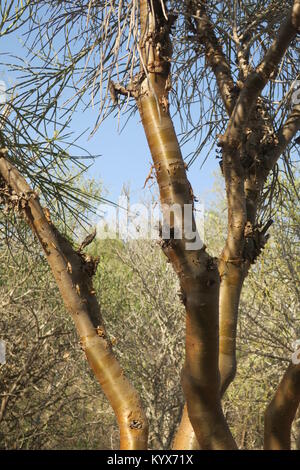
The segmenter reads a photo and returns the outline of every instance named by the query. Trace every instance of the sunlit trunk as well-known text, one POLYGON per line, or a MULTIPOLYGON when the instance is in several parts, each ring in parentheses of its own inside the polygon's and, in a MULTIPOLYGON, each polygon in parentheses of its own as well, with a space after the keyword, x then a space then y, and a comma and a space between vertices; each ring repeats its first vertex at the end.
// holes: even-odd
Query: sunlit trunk
MULTIPOLYGON (((186 311, 186 355, 182 378, 182 382, 187 404, 187 412, 202 449, 231 449, 236 447, 223 414, 221 406, 218 361, 219 274, 216 262, 206 253, 205 247, 188 251, 184 220, 182 221, 183 239, 175 239, 174 235, 167 239, 163 240, 162 247, 178 275, 182 291, 182 296, 186 311)), ((147 70, 147 74, 141 86, 137 99, 138 107, 155 168, 161 203, 167 207, 177 204, 183 216, 184 205, 193 205, 193 196, 186 174, 184 163, 168 108, 168 91, 169 63, 157 55, 157 48, 155 43, 156 31, 164 26, 164 18, 160 1, 153 1, 154 11, 150 10, 148 1, 141 1, 141 42, 142 60, 147 70)), ((165 28, 164 44, 170 52, 168 32, 165 28)), ((177 227, 172 217, 169 222, 172 235, 177 227)), ((195 227, 194 219, 191 225, 195 227)))
POLYGON ((177 450, 199 450, 199 444, 195 434, 189 418, 186 403, 183 410, 181 421, 179 425, 173 442, 172 449, 177 450))
POLYGON ((223 260, 219 268, 221 276, 220 297, 220 301, 219 306, 220 310, 219 347, 219 365, 221 380, 221 395, 222 397, 228 387, 235 377, 237 364, 236 359, 236 339, 239 301, 244 278, 244 273, 242 268, 231 263, 226 264, 223 260))

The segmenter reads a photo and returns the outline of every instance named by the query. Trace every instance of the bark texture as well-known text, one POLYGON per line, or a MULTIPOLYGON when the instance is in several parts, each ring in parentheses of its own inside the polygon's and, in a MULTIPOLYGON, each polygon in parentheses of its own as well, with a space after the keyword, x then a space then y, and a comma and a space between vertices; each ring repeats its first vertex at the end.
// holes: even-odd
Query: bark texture
MULTIPOLYGON (((187 249, 187 244, 191 241, 187 235, 186 225, 181 220, 181 228, 176 222, 176 217, 171 216, 169 222, 171 237, 162 241, 162 248, 178 275, 182 291, 182 299, 186 308, 186 356, 182 379, 183 387, 187 401, 187 411, 202 449, 231 449, 236 447, 223 414, 220 401, 218 359, 218 318, 219 276, 216 261, 206 253, 205 248, 194 250, 187 249), (179 228, 183 230, 183 239, 177 239, 174 235, 179 228)), ((170 85, 169 77, 171 53, 169 34, 170 25, 163 13, 160 1, 149 2, 140 1, 141 25, 141 40, 140 44, 142 68, 145 73, 137 98, 137 102, 141 118, 155 167, 161 202, 165 209, 165 220, 169 219, 167 213, 169 207, 176 204, 182 216, 185 205, 193 206, 193 197, 178 142, 168 108, 168 93, 170 85)), ((191 225, 195 228, 194 219, 191 225)))
MULTIPOLYGON (((219 270, 221 279, 219 299, 220 322, 219 331, 219 366, 221 378, 221 397, 225 392, 236 375, 236 336, 239 302, 243 284, 250 266, 256 259, 267 240, 266 230, 268 226, 261 230, 256 227, 257 208, 267 176, 299 128, 300 124, 299 105, 294 106, 287 120, 276 135, 271 119, 260 97, 261 92, 272 74, 276 73, 277 67, 291 42, 295 39, 300 25, 300 1, 295 0, 289 15, 283 23, 275 40, 256 70, 252 70, 245 55, 239 52, 240 77, 243 81, 234 82, 230 68, 206 11, 206 1, 192 1, 187 4, 194 16, 199 43, 204 46, 206 60, 215 75, 220 95, 230 119, 224 136, 220 137, 220 146, 222 150, 222 170, 226 185, 228 208, 228 233, 227 240, 219 261, 219 270)), ((196 445, 192 427, 188 422, 186 407, 173 445, 188 449, 196 445)))

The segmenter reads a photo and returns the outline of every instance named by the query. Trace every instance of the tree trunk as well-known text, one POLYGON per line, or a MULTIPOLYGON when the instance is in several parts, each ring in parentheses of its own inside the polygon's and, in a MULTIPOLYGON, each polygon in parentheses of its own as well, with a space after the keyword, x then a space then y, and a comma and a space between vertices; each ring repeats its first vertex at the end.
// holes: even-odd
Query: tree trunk
POLYGON ((239 265, 222 261, 219 267, 221 277, 220 296, 220 302, 219 304, 220 312, 219 365, 221 380, 221 396, 223 396, 230 384, 234 379, 236 372, 236 338, 239 302, 241 292, 244 279, 244 269, 239 265))
MULTIPOLYGON (((141 19, 141 50, 143 66, 146 67, 146 77, 143 81, 137 97, 139 111, 153 160, 163 208, 164 221, 168 219, 168 210, 175 204, 180 208, 181 226, 179 228, 174 215, 169 221, 171 237, 163 241, 162 247, 178 275, 182 291, 182 295, 186 310, 186 356, 182 379, 183 387, 187 402, 187 411, 198 440, 202 449, 231 449, 236 447, 223 414, 220 401, 218 359, 219 274, 216 262, 205 252, 205 248, 187 250, 188 236, 183 214, 185 205, 193 206, 193 197, 178 142, 168 108, 169 64, 165 57, 170 56, 171 50, 167 24, 159 0, 152 3, 154 10, 150 9, 148 1, 140 1, 141 19), (158 35, 163 29, 165 37, 159 38, 165 49, 159 54, 156 42, 158 35), (182 239, 175 239, 174 234, 178 228, 182 229, 182 239)), ((195 228, 194 218, 191 222, 191 228, 195 228)))

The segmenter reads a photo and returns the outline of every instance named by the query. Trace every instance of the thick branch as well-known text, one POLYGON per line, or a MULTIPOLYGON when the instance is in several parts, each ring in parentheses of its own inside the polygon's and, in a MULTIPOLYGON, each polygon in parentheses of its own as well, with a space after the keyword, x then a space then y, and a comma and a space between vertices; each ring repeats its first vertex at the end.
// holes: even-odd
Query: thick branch
POLYGON ((148 426, 137 392, 126 378, 118 362, 113 354, 109 340, 107 339, 99 307, 92 284, 92 276, 96 268, 95 260, 81 253, 77 253, 70 244, 58 231, 51 222, 47 213, 43 211, 37 195, 32 190, 20 173, 8 161, 5 149, 2 149, 0 157, 0 168, 2 195, 8 204, 12 204, 14 208, 24 215, 28 223, 40 242, 59 289, 66 308, 72 317, 79 335, 82 347, 89 363, 114 410, 119 423, 120 433, 120 449, 146 449, 148 426))
POLYGON ((237 89, 232 78, 230 66, 224 54, 220 43, 215 34, 214 29, 207 15, 205 5, 206 1, 192 1, 194 14, 197 24, 197 31, 199 39, 199 42, 203 44, 205 48, 205 56, 208 63, 215 75, 220 94, 228 114, 230 117, 235 104, 237 93, 237 89))
MULTIPOLYGON (((182 216, 181 225, 183 232, 183 239, 176 239, 172 237, 163 241, 163 249, 178 274, 186 310, 186 358, 182 378, 183 388, 186 396, 188 414, 202 449, 227 449, 236 447, 223 414, 220 402, 218 360, 218 310, 219 276, 215 261, 202 249, 189 250, 187 246, 186 227, 182 216)), ((176 203, 183 215, 184 205, 193 205, 193 197, 180 149, 168 108, 168 82, 170 66, 170 57, 172 49, 169 36, 169 24, 163 13, 160 1, 149 2, 142 0, 140 4, 141 20, 141 45, 142 61, 148 76, 142 83, 137 103, 153 160, 160 192, 161 203, 168 208, 176 203)), ((171 232, 176 229, 175 218, 170 221, 171 232)), ((190 225, 195 226, 193 217, 190 225)))
MULTIPOLYGON (((228 206, 228 235, 226 245, 221 256, 219 267, 221 279, 219 308, 220 312, 220 342, 219 365, 221 377, 221 394, 223 395, 236 374, 236 334, 239 300, 243 283, 248 271, 249 264, 257 255, 264 244, 264 240, 258 240, 258 245, 253 237, 245 240, 246 222, 253 228, 255 220, 258 199, 261 189, 262 173, 245 171, 242 152, 246 151, 245 155, 250 162, 256 166, 260 159, 263 148, 267 143, 266 138, 276 145, 276 150, 270 153, 271 166, 277 158, 276 153, 281 153, 287 142, 295 133, 298 123, 294 112, 280 133, 279 143, 269 118, 266 122, 265 115, 269 117, 263 103, 259 101, 259 96, 270 76, 275 71, 289 44, 296 35, 299 24, 299 1, 296 1, 290 16, 280 30, 277 38, 256 71, 249 75, 238 98, 231 93, 234 89, 229 67, 206 14, 204 4, 200 8, 196 14, 199 18, 197 24, 200 40, 204 44, 207 60, 215 74, 220 93, 228 113, 232 115, 226 133, 219 143, 223 148, 223 173, 225 178, 228 206), (245 148, 242 149, 243 131, 251 115, 252 119, 245 148), (245 249, 249 251, 249 247, 252 253, 245 253, 245 249), (256 103, 257 107, 253 109, 256 103)), ((191 428, 186 424, 185 433, 181 433, 187 447, 195 444, 191 428)), ((186 421, 186 412, 184 412, 182 423, 186 421)), ((193 2, 194 6, 199 2, 193 2)))
POLYGON ((236 338, 239 303, 242 288, 245 277, 245 263, 241 264, 228 263, 221 260, 219 267, 221 281, 219 305, 220 313, 219 344, 219 367, 221 379, 221 395, 223 396, 228 387, 235 377, 237 364, 236 361, 236 338))
POLYGON ((227 198, 228 202, 228 219, 229 225, 227 245, 223 253, 223 258, 227 260, 231 258, 237 259, 242 258, 243 244, 243 231, 247 217, 246 205, 244 189, 245 171, 241 159, 242 141, 241 136, 252 112, 252 110, 262 90, 267 83, 271 75, 275 70, 291 41, 296 37, 300 22, 300 0, 295 0, 290 15, 280 29, 278 35, 261 63, 253 73, 249 75, 239 95, 230 119, 225 134, 219 142, 223 149, 223 168, 226 185, 227 198))
POLYGON ((295 0, 290 13, 288 17, 281 27, 276 38, 262 61, 253 73, 251 73, 246 81, 242 90, 240 93, 226 131, 226 139, 230 140, 232 145, 236 145, 239 141, 240 136, 248 120, 251 111, 261 92, 269 80, 271 75, 275 73, 278 66, 291 42, 295 39, 300 27, 300 0, 295 0))
POLYGON ((300 129, 300 104, 296 104, 291 110, 290 114, 285 122, 279 130, 278 135, 278 144, 269 149, 269 150, 264 157, 263 164, 264 170, 263 175, 265 180, 279 158, 289 145, 296 134, 300 129))
MULTIPOLYGON (((257 101, 262 90, 279 63, 291 41, 295 38, 300 22, 300 0, 295 0, 291 13, 281 28, 276 39, 255 72, 249 75, 239 96, 236 103, 226 131, 220 142, 223 149, 223 172, 225 177, 228 206, 228 235, 226 245, 221 256, 220 269, 221 278, 220 299, 220 368, 223 392, 234 378, 236 368, 235 347, 239 299, 243 282, 249 267, 249 262, 255 258, 261 247, 255 247, 255 240, 250 238, 247 247, 245 237, 246 223, 253 227, 255 220, 258 199, 264 179, 263 173, 246 171, 242 159, 242 151, 246 151, 246 155, 256 168, 260 157, 258 153, 263 145, 265 127, 261 118, 264 109, 257 101), (252 123, 249 130, 252 140, 246 141, 244 149, 242 136, 249 119, 253 114, 252 123), (253 119, 255 115, 253 107, 257 103, 257 118, 253 119), (246 252, 251 246, 253 253, 246 252)), ((297 124, 294 115, 282 131, 278 146, 278 150, 283 147, 289 134, 289 139, 297 124)), ((278 142, 269 126, 265 133, 270 134, 273 142, 278 142)), ((275 160, 275 151, 270 159, 275 160)))
POLYGON ((291 445, 291 427, 297 411, 300 401, 300 365, 290 364, 279 385, 273 399, 267 408, 265 414, 264 448, 267 450, 289 450, 291 445))

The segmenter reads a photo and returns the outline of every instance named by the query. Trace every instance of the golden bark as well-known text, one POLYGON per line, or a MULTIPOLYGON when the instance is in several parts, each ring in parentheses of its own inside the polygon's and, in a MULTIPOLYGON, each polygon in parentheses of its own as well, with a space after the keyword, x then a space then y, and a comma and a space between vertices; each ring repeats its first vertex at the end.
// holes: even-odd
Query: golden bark
POLYGON ((184 449, 193 450, 199 450, 199 444, 192 426, 189 418, 187 409, 187 405, 185 404, 183 411, 181 420, 174 439, 172 447, 173 450, 186 450, 184 449))
POLYGON ((112 351, 111 345, 107 337, 101 316, 100 309, 92 284, 92 279, 96 266, 95 260, 88 256, 74 250, 70 243, 59 232, 50 221, 47 211, 43 211, 38 197, 15 167, 8 161, 6 149, 2 147, 0 161, 0 174, 4 182, 9 203, 9 195, 15 195, 18 200, 18 209, 23 215, 40 242, 59 289, 66 308, 72 317, 79 335, 82 347, 89 363, 95 374, 116 415, 120 431, 120 449, 146 449, 148 430, 147 420, 137 392, 126 378, 112 351))
MULTIPOLYGON (((206 253, 205 248, 190 251, 186 247, 188 239, 184 222, 182 222, 183 238, 178 240, 172 237, 163 241, 163 250, 171 262, 179 277, 183 299, 186 309, 186 358, 182 378, 183 387, 187 401, 188 414, 202 449, 231 449, 236 447, 223 414, 220 401, 218 359, 218 314, 219 280, 218 268, 214 260, 206 253)), ((170 65, 166 57, 170 59, 171 47, 169 40, 168 25, 163 14, 160 1, 151 2, 151 10, 147 1, 140 1, 141 23, 141 38, 140 45, 142 65, 146 75, 141 85, 137 98, 138 107, 153 160, 160 192, 161 203, 167 208, 177 203, 183 216, 184 205, 193 205, 193 197, 178 142, 168 108, 169 71, 170 65), (163 48, 160 54, 157 42, 158 35, 163 48)), ((174 218, 170 222, 171 234, 177 227, 174 218)), ((192 227, 196 227, 193 220, 192 227)))
POLYGON ((243 269, 238 265, 231 263, 227 263, 223 260, 222 265, 219 269, 225 269, 221 272, 220 303, 220 334, 219 343, 219 365, 221 380, 221 397, 223 395, 234 378, 236 373, 236 336, 239 302, 244 276, 243 269))

